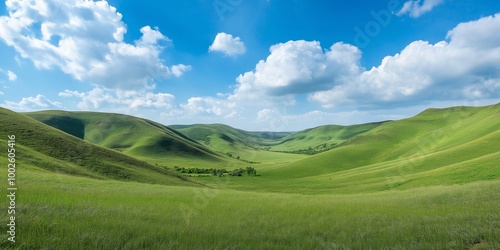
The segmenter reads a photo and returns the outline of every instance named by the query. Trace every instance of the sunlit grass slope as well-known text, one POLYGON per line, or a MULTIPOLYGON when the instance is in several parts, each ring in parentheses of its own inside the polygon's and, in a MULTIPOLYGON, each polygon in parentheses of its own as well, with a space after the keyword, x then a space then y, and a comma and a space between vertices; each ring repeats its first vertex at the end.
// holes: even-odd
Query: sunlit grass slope
POLYGON ((103 147, 97 146, 60 131, 28 117, 0 107, 0 119, 3 123, 0 127, 0 143, 6 146, 7 135, 16 135, 16 159, 20 167, 30 166, 41 172, 46 171, 102 179, 110 179, 151 183, 192 185, 183 178, 162 168, 151 165, 147 163, 103 147))
MULTIPOLYGON (((348 138, 335 149, 291 163, 285 162, 262 164, 257 177, 213 177, 195 178, 211 187, 193 187, 154 184, 177 184, 188 183, 178 178, 171 178, 168 172, 108 149, 88 143, 21 115, 0 108, 0 117, 5 126, 0 127, 0 144, 6 145, 6 135, 16 133, 19 154, 16 244, 8 243, 5 231, 1 233, 0 249, 371 249, 500 249, 500 150, 500 104, 484 107, 463 107, 427 110, 412 118, 386 123, 348 138)), ((65 123, 83 138, 99 133, 84 123, 83 130, 77 126, 83 119, 76 118, 65 123)), ((0 157, 0 165, 7 165, 6 157, 0 157)), ((6 176, 6 168, 0 168, 0 176, 6 176)), ((0 223, 7 224, 7 217, 1 217, 0 223)), ((102 136, 101 142, 112 142, 105 140, 111 135, 102 136)), ((5 198, 0 204, 5 208, 5 198)), ((131 148, 119 148, 124 152, 131 148)))
POLYGON ((356 125, 346 126, 330 125, 322 126, 301 131, 294 133, 283 138, 276 144, 272 146, 271 150, 284 151, 291 151, 302 150, 310 148, 318 148, 318 146, 322 146, 322 148, 330 148, 336 146, 349 139, 373 129, 383 124, 385 122, 381 122, 377 123, 371 123, 356 125))
POLYGON ((320 189, 324 191, 354 192, 383 190, 391 188, 406 188, 430 185, 463 183, 500 178, 500 104, 484 107, 460 107, 437 110, 438 109, 427 110, 412 118, 386 123, 366 133, 349 140, 337 148, 266 172, 267 178, 277 179, 268 189, 279 186, 280 178, 289 188, 301 186, 320 189))
POLYGON ((207 168, 216 167, 220 168, 229 164, 236 165, 243 163, 212 150, 206 147, 161 124, 148 120, 130 116, 118 114, 87 112, 47 111, 26 113, 28 116, 90 142, 112 149, 120 151, 126 154, 158 165, 172 167, 176 166, 187 167, 203 167, 207 168))
MULTIPOLYGON (((19 171, 18 212, 17 242, 13 244, 7 242, 6 232, 1 233, 0 249, 251 249, 480 249, 500 249, 500 212, 500 184, 499 180, 478 182, 464 185, 440 186, 413 189, 405 191, 390 191, 344 195, 333 194, 312 195, 243 192, 239 191, 154 185, 111 181, 100 181, 84 178, 58 176, 52 173, 36 173, 23 169, 19 171)), ((7 224, 6 217, 2 217, 0 223, 7 224)), ((2 167, 0 174, 6 174, 2 167)))

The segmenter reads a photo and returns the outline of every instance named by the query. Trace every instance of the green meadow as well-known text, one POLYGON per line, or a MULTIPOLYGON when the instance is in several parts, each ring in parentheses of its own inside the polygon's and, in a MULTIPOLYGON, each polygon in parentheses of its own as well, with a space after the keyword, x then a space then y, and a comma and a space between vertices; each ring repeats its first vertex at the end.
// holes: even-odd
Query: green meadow
MULTIPOLYGON (((9 242, 5 225, 0 238, 0 249, 500 249, 500 104, 482 107, 460 107, 427 110, 414 117, 402 120, 349 126, 324 126, 296 132, 249 132, 218 124, 177 125, 170 127, 143 119, 117 114, 51 111, 20 114, 0 108, 0 148, 7 148, 7 135, 16 134, 16 243, 9 242), (233 170, 250 166, 257 170, 257 176, 226 176, 187 177, 176 172, 175 167, 233 170)), ((8 197, 0 199, 3 226, 10 222, 7 216, 8 197)), ((0 177, 7 179, 7 153, 0 157, 0 177)), ((7 184, 1 181, 2 188, 7 191, 7 184)))
POLYGON ((482 246, 491 249, 499 249, 500 217, 498 210, 500 196, 500 181, 487 181, 461 185, 437 186, 401 191, 397 190, 347 195, 337 194, 307 195, 302 194, 240 191, 212 188, 199 188, 104 181, 24 170, 19 172, 23 179, 20 183, 18 239, 14 245, 4 240, 0 246, 4 249, 328 249, 465 249, 482 246))

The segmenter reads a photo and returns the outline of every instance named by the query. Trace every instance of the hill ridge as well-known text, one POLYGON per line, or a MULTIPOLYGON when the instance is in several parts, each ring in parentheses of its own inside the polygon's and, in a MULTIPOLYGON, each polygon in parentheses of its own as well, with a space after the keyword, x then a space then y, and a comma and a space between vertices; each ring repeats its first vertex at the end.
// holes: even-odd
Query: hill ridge
POLYGON ((16 147, 19 147, 19 161, 29 166, 42 170, 101 179, 111 179, 125 181, 132 181, 159 184, 188 185, 199 185, 194 182, 163 168, 157 167, 137 159, 106 148, 85 141, 79 138, 49 126, 27 116, 0 107, 0 116, 2 123, 0 135, 14 134, 16 138, 16 147))

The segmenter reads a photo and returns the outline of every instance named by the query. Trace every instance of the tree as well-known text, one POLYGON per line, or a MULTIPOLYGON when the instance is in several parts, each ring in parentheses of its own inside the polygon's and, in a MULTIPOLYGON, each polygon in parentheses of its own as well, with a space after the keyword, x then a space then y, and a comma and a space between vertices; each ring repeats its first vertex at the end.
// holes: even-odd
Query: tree
POLYGON ((248 166, 250 167, 246 167, 246 171, 247 175, 252 176, 256 176, 257 170, 252 167, 248 166))
POLYGON ((243 169, 239 168, 240 169, 236 169, 231 172, 231 176, 242 176, 242 175, 244 171, 243 169))

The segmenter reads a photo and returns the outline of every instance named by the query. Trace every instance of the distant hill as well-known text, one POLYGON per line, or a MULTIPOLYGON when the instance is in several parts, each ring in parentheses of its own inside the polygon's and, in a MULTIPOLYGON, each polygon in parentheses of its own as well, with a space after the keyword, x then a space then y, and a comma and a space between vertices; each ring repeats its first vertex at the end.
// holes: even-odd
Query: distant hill
POLYGON ((196 124, 192 125, 175 125, 169 126, 185 136, 202 144, 216 151, 230 156, 234 158, 238 158, 242 160, 260 162, 263 160, 274 160, 283 158, 283 154, 269 152, 263 149, 277 143, 283 138, 292 134, 292 132, 251 132, 238 129, 222 124, 196 124))
POLYGON ((99 179, 109 179, 173 185, 198 185, 182 177, 163 168, 155 166, 120 153, 85 141, 77 137, 84 137, 86 127, 78 119, 62 119, 61 124, 76 136, 68 134, 23 115, 0 107, 0 119, 2 123, 0 130, 2 144, 6 144, 7 135, 13 134, 16 138, 16 162, 25 169, 30 169, 42 171, 47 171, 99 179))
POLYGON ((269 175, 293 177, 313 178, 317 180, 320 176, 324 176, 326 182, 330 179, 333 186, 343 186, 355 189, 357 185, 371 185, 383 188, 389 182, 393 185, 419 186, 424 183, 434 185, 460 183, 500 178, 500 104, 483 107, 457 107, 442 109, 429 109, 411 118, 385 123, 367 132, 354 137, 343 143, 341 147, 295 162, 274 171, 268 173, 269 175))
POLYGON ((328 150, 353 137, 368 131, 379 126, 385 122, 373 123, 349 126, 327 125, 305 130, 297 132, 250 132, 233 128, 226 125, 218 124, 175 125, 170 127, 176 130, 186 136, 219 152, 228 153, 232 155, 246 155, 251 154, 247 151, 263 150, 277 152, 304 154, 313 154, 328 150))
POLYGON ((177 125, 168 127, 143 119, 124 115, 83 112, 48 111, 31 113, 27 115, 86 140, 162 166, 211 167, 231 169, 253 165, 268 178, 275 180, 270 185, 302 186, 311 184, 339 189, 361 187, 367 190, 384 190, 388 185, 405 186, 446 183, 460 183, 500 178, 500 104, 483 107, 457 107, 442 109, 429 109, 411 118, 401 120, 348 126, 328 125, 297 132, 248 132, 220 124, 177 125))
POLYGON ((224 166, 231 163, 238 164, 236 160, 216 152, 161 124, 145 119, 119 114, 88 112, 44 111, 38 112, 24 113, 28 116, 53 127, 92 143, 122 152, 122 153, 163 166, 174 167, 172 166, 193 167, 217 167, 224 166))
POLYGON ((297 151, 309 149, 318 150, 326 150, 339 145, 345 141, 365 132, 369 131, 383 124, 385 122, 379 122, 377 123, 371 123, 347 126, 329 125, 321 126, 297 132, 283 138, 276 144, 271 147, 272 150, 281 151, 297 151))

